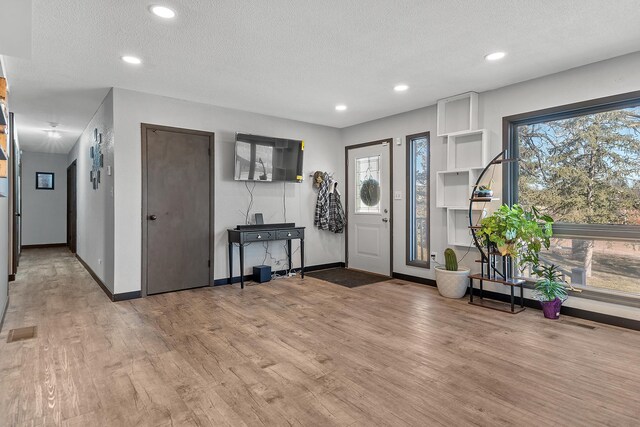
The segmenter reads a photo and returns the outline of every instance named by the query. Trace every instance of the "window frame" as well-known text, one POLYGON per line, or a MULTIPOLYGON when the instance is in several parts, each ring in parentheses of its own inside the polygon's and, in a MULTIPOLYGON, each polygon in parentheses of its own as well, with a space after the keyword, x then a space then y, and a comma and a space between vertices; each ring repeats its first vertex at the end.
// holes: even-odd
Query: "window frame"
POLYGON ((406 265, 416 267, 430 269, 430 251, 431 211, 430 207, 431 203, 431 144, 430 131, 426 131, 406 136, 406 222, 405 227, 406 231, 405 235, 406 243, 406 265), (414 148, 414 141, 423 138, 427 139, 427 151, 428 159, 427 166, 426 203, 426 221, 428 232, 426 235, 426 244, 428 256, 426 261, 415 259, 414 248, 414 238, 417 232, 414 230, 415 206, 415 169, 413 160, 414 148))
MULTIPOLYGON (((503 117, 502 130, 503 150, 506 150, 508 157, 517 158, 519 154, 519 148, 516 137, 516 126, 567 118, 610 110, 632 107, 640 104, 640 91, 625 93, 523 113, 503 117)), ((553 235, 559 237, 604 240, 627 241, 640 240, 640 226, 597 224, 588 225, 584 224, 559 223, 553 225, 553 235)), ((608 303, 640 308, 640 298, 631 294, 621 294, 616 292, 584 287, 581 293, 570 292, 570 296, 608 303)), ((519 167, 518 162, 503 163, 503 184, 502 191, 504 202, 511 206, 518 201, 516 184, 519 174, 519 167)), ((533 289, 533 282, 527 282, 526 288, 533 289)))
MULTIPOLYGON (((559 120, 584 115, 636 106, 640 106, 640 91, 626 93, 534 111, 503 117, 503 149, 507 151, 508 157, 519 158, 519 146, 516 136, 516 128, 521 125, 533 124, 546 121, 559 120)), ((595 224, 555 223, 553 227, 553 233, 559 237, 585 238, 599 240, 635 241, 640 239, 640 226, 627 225, 595 224)), ((518 202, 517 185, 519 174, 519 166, 518 162, 503 163, 503 195, 505 202, 510 206, 518 202)))

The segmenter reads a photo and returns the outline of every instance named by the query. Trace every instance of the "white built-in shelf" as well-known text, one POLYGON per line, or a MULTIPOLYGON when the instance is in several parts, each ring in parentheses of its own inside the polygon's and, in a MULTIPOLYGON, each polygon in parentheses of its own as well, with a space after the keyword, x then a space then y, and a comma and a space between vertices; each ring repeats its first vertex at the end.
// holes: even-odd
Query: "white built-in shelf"
MULTIPOLYGON (((437 135, 446 137, 447 151, 447 157, 446 170, 436 172, 436 207, 447 208, 447 239, 449 245, 469 247, 473 240, 469 224, 469 205, 473 195, 473 187, 484 169, 489 162, 489 135, 487 130, 478 128, 478 94, 474 92, 468 92, 463 94, 439 100, 437 104, 437 135)), ((474 225, 487 214, 483 204, 473 205, 472 214, 474 225)))
POLYGON ((484 168, 469 168, 467 169, 462 169, 446 171, 440 171, 436 173, 436 207, 441 208, 467 208, 469 204, 469 200, 472 196, 473 186, 484 168))
POLYGON ((437 103, 437 136, 446 136, 452 133, 476 130, 478 122, 478 95, 475 91, 462 94, 439 100, 437 103))
MULTIPOLYGON (((453 246, 462 246, 467 247, 471 245, 473 241, 472 235, 469 226, 468 208, 447 208, 447 235, 448 245, 453 246)), ((479 221, 486 216, 486 209, 474 209, 472 212, 473 224, 479 224, 479 221)))
POLYGON ((479 168, 483 169, 489 162, 489 158, 488 154, 489 148, 488 131, 483 128, 478 130, 456 132, 447 135, 447 170, 454 170, 468 168, 479 168))

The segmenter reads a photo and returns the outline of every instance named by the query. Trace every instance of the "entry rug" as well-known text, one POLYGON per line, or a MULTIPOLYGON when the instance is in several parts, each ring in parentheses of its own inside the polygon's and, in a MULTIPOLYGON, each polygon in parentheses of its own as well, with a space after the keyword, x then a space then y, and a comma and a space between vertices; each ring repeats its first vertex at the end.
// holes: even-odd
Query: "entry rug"
POLYGON ((331 269, 322 270, 306 273, 304 273, 308 276, 350 288, 353 288, 365 285, 383 282, 391 279, 390 278, 375 274, 343 268, 333 268, 331 269))

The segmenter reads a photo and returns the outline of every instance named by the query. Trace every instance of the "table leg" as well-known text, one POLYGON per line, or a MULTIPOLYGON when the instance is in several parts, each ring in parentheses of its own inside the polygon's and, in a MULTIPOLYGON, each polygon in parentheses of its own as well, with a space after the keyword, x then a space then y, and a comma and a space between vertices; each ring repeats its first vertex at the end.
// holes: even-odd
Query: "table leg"
POLYGON ((233 243, 229 243, 228 246, 229 266, 229 273, 228 284, 232 284, 233 283, 232 279, 233 275, 233 243))
POLYGON ((301 263, 301 277, 304 278, 305 269, 305 265, 304 246, 304 239, 301 239, 300 242, 301 263))
POLYGON ((290 238, 289 240, 287 240, 288 259, 289 265, 289 271, 291 271, 293 267, 292 262, 292 242, 290 238))
POLYGON ((483 280, 480 280, 480 296, 479 294, 480 299, 483 299, 483 280))
POLYGON ((511 312, 514 312, 514 286, 510 286, 511 290, 510 295, 510 300, 511 312))
POLYGON ((240 243, 239 247, 240 267, 240 275, 241 289, 244 289, 244 245, 240 243))
POLYGON ((524 308, 524 304, 523 291, 523 284, 520 284, 520 296, 521 308, 524 308))
POLYGON ((469 287, 470 303, 473 303, 473 279, 471 278, 469 278, 469 287))

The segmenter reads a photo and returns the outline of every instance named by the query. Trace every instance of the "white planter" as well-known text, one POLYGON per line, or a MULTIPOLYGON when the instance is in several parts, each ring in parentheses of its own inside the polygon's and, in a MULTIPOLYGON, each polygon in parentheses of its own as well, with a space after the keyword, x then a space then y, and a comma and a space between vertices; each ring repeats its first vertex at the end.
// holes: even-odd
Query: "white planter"
POLYGON ((442 296, 449 298, 462 298, 465 294, 468 287, 468 277, 470 270, 468 269, 460 269, 456 271, 451 271, 447 270, 443 267, 435 267, 437 287, 439 292, 442 296))

